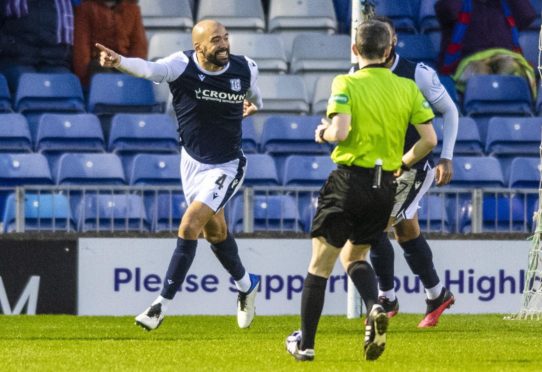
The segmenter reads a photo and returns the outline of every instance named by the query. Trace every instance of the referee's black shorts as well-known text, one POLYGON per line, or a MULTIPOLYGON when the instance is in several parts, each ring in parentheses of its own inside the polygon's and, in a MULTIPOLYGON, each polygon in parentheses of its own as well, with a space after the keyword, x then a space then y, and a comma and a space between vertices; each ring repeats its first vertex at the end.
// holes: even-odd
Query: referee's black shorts
POLYGON ((328 243, 337 248, 342 248, 348 239, 354 244, 368 244, 384 231, 393 208, 396 188, 395 179, 392 172, 382 172, 381 188, 372 188, 374 170, 360 167, 339 165, 329 176, 319 193, 318 206, 313 220, 311 237, 324 237, 328 243))

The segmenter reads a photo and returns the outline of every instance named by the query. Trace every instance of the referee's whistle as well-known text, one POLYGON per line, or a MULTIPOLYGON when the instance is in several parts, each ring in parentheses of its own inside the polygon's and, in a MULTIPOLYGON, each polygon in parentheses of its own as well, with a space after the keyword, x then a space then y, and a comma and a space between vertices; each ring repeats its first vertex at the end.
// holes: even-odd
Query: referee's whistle
POLYGON ((373 182, 372 187, 373 189, 377 189, 381 187, 382 169, 382 159, 376 159, 375 164, 373 182))

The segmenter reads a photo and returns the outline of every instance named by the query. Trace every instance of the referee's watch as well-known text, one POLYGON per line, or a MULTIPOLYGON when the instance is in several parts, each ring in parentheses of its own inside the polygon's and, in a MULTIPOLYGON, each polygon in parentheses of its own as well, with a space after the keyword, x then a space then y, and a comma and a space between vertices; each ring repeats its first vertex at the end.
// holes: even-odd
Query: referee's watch
POLYGON ((411 168, 407 166, 404 162, 401 162, 401 167, 400 167, 402 171, 410 171, 411 169, 411 168))
POLYGON ((319 132, 319 138, 325 143, 329 143, 327 142, 329 141, 325 140, 324 135, 327 128, 328 127, 321 129, 319 132))

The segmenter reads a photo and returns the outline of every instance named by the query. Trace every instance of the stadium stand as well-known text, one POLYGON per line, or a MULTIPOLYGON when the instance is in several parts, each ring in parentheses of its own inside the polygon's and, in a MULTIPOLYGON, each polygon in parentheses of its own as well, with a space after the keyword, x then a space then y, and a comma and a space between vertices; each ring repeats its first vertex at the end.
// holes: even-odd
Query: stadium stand
POLYGON ((249 116, 243 119, 242 124, 242 147, 245 154, 257 153, 259 144, 258 136, 255 127, 254 118, 249 116))
POLYGON ((131 114, 121 113, 113 116, 111 124, 111 129, 108 144, 108 151, 120 154, 135 154, 140 152, 169 153, 179 153, 179 141, 176 129, 176 122, 172 117, 166 114, 131 114))
POLYGON ((504 156, 508 157, 513 156, 537 156, 539 152, 541 140, 541 122, 539 118, 516 117, 494 117, 489 120, 485 151, 489 155, 500 157, 504 156))
POLYGON ((27 114, 30 113, 55 112, 85 112, 85 107, 82 89, 79 80, 74 74, 68 73, 57 73, 53 74, 41 73, 25 73, 20 78, 17 88, 15 100, 15 107, 16 111, 27 114))
POLYGON ((313 156, 307 155, 291 155, 286 158, 284 166, 284 170, 283 185, 288 186, 322 186, 328 176, 336 167, 336 166, 328 155, 313 156))
POLYGON ((541 23, 542 4, 542 0, 531 0, 531 3, 533 6, 537 15, 537 18, 533 21, 529 27, 530 29, 540 31, 541 23))
POLYGON ((113 114, 123 112, 162 112, 162 105, 155 100, 154 93, 152 87, 152 82, 125 74, 116 74, 100 73, 93 75, 89 92, 88 105, 88 111, 100 115, 113 114))
POLYGON ((188 0, 140 0, 139 3, 145 29, 151 31, 180 31, 178 30, 190 31, 194 25, 192 8, 188 0))
POLYGON ((149 60, 154 61, 180 51, 193 49, 191 33, 175 32, 156 32, 150 37, 149 44, 149 51, 148 56, 149 60))
POLYGON ((278 35, 272 34, 236 33, 230 33, 230 49, 232 54, 236 54, 248 56, 256 62, 260 73, 288 73, 288 62, 286 52, 282 40, 278 35))
POLYGON ((295 1, 287 0, 270 0, 268 27, 268 32, 281 32, 290 31, 288 32, 315 31, 334 33, 337 29, 337 22, 332 0, 299 0, 295 1))
POLYGON ((260 148, 260 152, 263 152, 274 155, 283 154, 328 154, 330 150, 329 144, 318 144, 314 142, 314 132, 321 120, 321 116, 304 116, 282 115, 280 116, 271 116, 265 121, 262 132, 260 148))
POLYGON ((455 83, 451 77, 446 75, 439 75, 439 79, 454 102, 457 105, 459 110, 459 99, 457 91, 455 85, 455 83))
POLYGON ((22 114, 14 113, 0 113, 0 152, 32 152, 33 147, 32 144, 32 140, 28 124, 26 119, 22 114))
MULTIPOLYGON (((255 195, 253 201, 254 231, 278 231, 282 232, 287 231, 303 231, 303 227, 297 206, 293 197, 288 195, 255 195)), ((230 225, 234 232, 239 232, 243 231, 243 216, 244 204, 242 196, 239 196, 234 199, 232 209, 230 225)))
POLYGON ((447 233, 451 232, 451 228, 448 217, 445 198, 434 195, 428 195, 423 198, 420 204, 420 208, 418 211, 418 218, 421 230, 428 232, 440 232, 447 233))
POLYGON ((539 187, 540 183, 540 159, 537 157, 515 157, 512 161, 508 186, 511 188, 531 188, 535 189, 539 187))
MULTIPOLYGON (((76 224, 67 197, 61 194, 42 194, 25 193, 24 198, 24 231, 76 231, 76 224)), ((12 193, 7 198, 2 220, 2 231, 5 233, 16 231, 16 196, 12 193)))
POLYGON ((419 7, 418 20, 418 27, 420 32, 424 34, 440 30, 440 25, 436 17, 434 6, 437 0, 422 0, 419 7))
POLYGON ((454 174, 450 186, 463 187, 504 187, 505 184, 500 164, 498 160, 494 157, 488 156, 477 157, 467 156, 457 156, 453 158, 454 174))
POLYGON ((538 48, 539 40, 539 31, 531 31, 527 30, 520 33, 519 38, 519 42, 524 56, 529 63, 536 69, 538 65, 538 58, 539 52, 538 48))
POLYGON ((58 164, 54 166, 55 178, 56 185, 122 185, 126 184, 126 180, 120 158, 114 154, 78 153, 65 153, 58 160, 58 164))
POLYGON ((246 154, 247 164, 246 173, 244 181, 244 186, 276 186, 280 184, 275 162, 271 156, 267 154, 246 154))
POLYGON ((416 22, 416 17, 411 5, 408 1, 381 0, 377 2, 376 13, 380 15, 384 15, 392 19, 395 29, 400 33, 410 33, 414 34, 417 33, 416 22))
POLYGON ((265 31, 266 26, 263 8, 261 0, 223 0, 219 1, 211 0, 198 0, 197 20, 212 19, 222 23, 229 31, 237 31, 241 30, 257 32, 261 32, 265 31))
MULTIPOLYGON (((459 119, 457 136, 454 151, 454 155, 483 155, 484 149, 476 122, 471 117, 460 117, 459 119)), ((435 131, 437 135, 438 143, 433 152, 439 156, 442 149, 443 131, 443 119, 438 117, 434 119, 433 124, 435 131)))
POLYGON ((142 197, 138 195, 130 194, 87 194, 82 196, 80 201, 75 210, 75 217, 77 222, 78 230, 82 232, 91 231, 148 231, 150 227, 142 197))
POLYGON ((11 96, 6 78, 2 75, 0 73, 0 112, 11 112, 12 110, 11 100, 11 96))
POLYGON ((170 193, 158 193, 144 196, 144 201, 147 215, 149 220, 150 220, 151 230, 155 232, 166 231, 177 231, 182 217, 184 214, 188 206, 182 193, 178 192, 174 192, 170 193))
POLYGON ((414 62, 423 62, 433 67, 435 64, 437 56, 437 52, 434 48, 429 36, 421 34, 413 35, 415 34, 398 34, 398 42, 396 48, 397 53, 401 56, 414 62))
POLYGON ((329 97, 331 93, 331 85, 334 78, 337 74, 321 74, 315 82, 314 91, 312 95, 311 106, 311 111, 313 115, 325 115, 327 109, 327 105, 329 97))
POLYGON ((277 114, 308 114, 310 110, 309 101, 307 93, 303 79, 299 76, 295 75, 265 75, 261 74, 259 78, 258 82, 262 95, 264 106, 260 113, 277 114))
POLYGON ((0 185, 5 186, 32 185, 53 185, 53 180, 47 160, 44 155, 36 153, 25 154, 7 153, 0 153, 0 185))
POLYGON ((48 113, 42 115, 39 120, 35 144, 35 151, 47 154, 51 154, 67 152, 105 152, 105 143, 103 133, 98 118, 92 114, 56 114, 48 113))
POLYGON ((175 186, 180 186, 181 182, 180 173, 180 158, 178 154, 140 154, 135 156, 130 168, 125 170, 130 185, 152 185, 175 186))

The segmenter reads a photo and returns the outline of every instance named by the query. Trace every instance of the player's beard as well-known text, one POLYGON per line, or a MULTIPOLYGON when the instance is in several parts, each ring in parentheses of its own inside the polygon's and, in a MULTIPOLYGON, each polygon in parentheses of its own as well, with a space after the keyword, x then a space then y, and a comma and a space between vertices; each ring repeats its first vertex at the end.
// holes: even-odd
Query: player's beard
POLYGON ((206 57, 207 61, 219 67, 223 67, 224 66, 229 62, 230 52, 229 48, 224 48, 222 49, 217 50, 213 53, 207 53, 205 57, 206 57), (224 51, 228 52, 227 53, 227 58, 223 59, 219 59, 218 54, 224 51))

